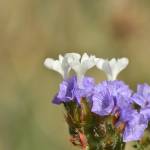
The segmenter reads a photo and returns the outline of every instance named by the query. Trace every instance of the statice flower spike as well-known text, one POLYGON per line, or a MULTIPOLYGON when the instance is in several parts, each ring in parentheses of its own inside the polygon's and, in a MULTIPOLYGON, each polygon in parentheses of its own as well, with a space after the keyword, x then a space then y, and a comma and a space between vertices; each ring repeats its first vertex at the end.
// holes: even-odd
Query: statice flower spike
POLYGON ((96 59, 97 63, 97 65, 96 63, 97 68, 102 70, 106 73, 108 80, 116 80, 116 79, 118 75, 122 70, 126 68, 129 62, 130 61, 126 58, 122 58, 118 59, 112 58, 110 61, 106 59, 103 59, 99 58, 101 59, 96 59))
POLYGON ((92 55, 88 56, 87 53, 85 53, 83 54, 81 60, 80 58, 76 56, 71 53, 68 53, 64 56, 68 58, 68 60, 67 58, 69 64, 74 71, 76 72, 77 76, 77 80, 79 87, 82 87, 82 81, 86 72, 90 69, 96 65, 95 56, 92 55))
POLYGON ((117 76, 128 64, 128 59, 124 58, 116 59, 114 58, 110 60, 106 59, 97 58, 91 54, 90 56, 85 53, 81 56, 80 54, 76 53, 67 53, 63 56, 59 55, 58 61, 51 58, 47 58, 43 64, 48 68, 54 70, 60 73, 64 79, 60 84, 58 91, 54 97, 52 102, 57 105, 62 104, 65 109, 65 119, 68 125, 69 132, 71 139, 71 143, 76 146, 78 146, 83 150, 125 150, 125 146, 127 142, 134 141, 138 141, 134 144, 134 148, 141 150, 149 146, 149 142, 150 138, 145 131, 145 129, 147 133, 149 129, 150 113, 150 85, 146 84, 139 84, 136 93, 129 88, 123 81, 117 80, 117 76), (85 76, 87 70, 95 66, 95 65, 106 73, 108 80, 103 81, 95 85, 94 78, 85 76), (68 73, 72 68, 76 74, 75 76, 68 77, 68 73))
POLYGON ((61 55, 59 55, 59 59, 57 60, 55 60, 51 58, 46 58, 44 62, 44 64, 47 68, 55 71, 59 73, 60 73, 64 80, 65 79, 69 76, 68 75, 70 70, 71 69, 68 63, 66 58, 61 55))

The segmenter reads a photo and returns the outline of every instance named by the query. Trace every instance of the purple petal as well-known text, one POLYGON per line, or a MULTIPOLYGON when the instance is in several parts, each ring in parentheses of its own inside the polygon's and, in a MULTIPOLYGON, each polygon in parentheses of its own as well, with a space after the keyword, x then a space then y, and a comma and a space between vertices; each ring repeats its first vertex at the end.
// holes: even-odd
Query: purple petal
POLYGON ((92 111, 93 112, 97 114, 102 116, 107 115, 109 115, 112 111, 114 107, 114 101, 113 99, 110 95, 106 95, 101 93, 101 94, 94 95, 92 98, 93 102, 92 111))
POLYGON ((123 135, 123 141, 126 142, 140 140, 144 133, 144 130, 147 128, 148 124, 147 120, 145 120, 144 116, 138 113, 135 115, 134 115, 133 119, 127 122, 123 135))
POLYGON ((150 107, 150 86, 147 84, 139 84, 137 88, 137 93, 134 94, 132 98, 134 102, 141 106, 143 108, 150 107))
POLYGON ((93 94, 94 86, 95 86, 95 82, 93 78, 89 77, 84 77, 83 82, 82 80, 83 84, 82 82, 82 89, 81 87, 79 88, 77 84, 77 82, 75 88, 74 89, 74 93, 73 93, 76 98, 78 103, 80 104, 80 101, 83 97, 88 98, 93 94))
POLYGON ((141 109, 140 112, 140 113, 144 115, 144 117, 150 121, 150 107, 146 107, 148 108, 141 109))

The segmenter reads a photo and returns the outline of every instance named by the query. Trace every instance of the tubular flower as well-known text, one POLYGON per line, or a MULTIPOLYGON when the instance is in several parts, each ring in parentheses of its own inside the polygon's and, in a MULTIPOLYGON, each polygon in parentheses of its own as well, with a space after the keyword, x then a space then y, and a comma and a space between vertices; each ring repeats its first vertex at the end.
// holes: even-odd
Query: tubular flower
POLYGON ((68 53, 64 56, 67 58, 68 63, 75 72, 76 72, 78 84, 81 88, 82 86, 82 79, 83 79, 85 74, 87 71, 88 70, 95 66, 96 62, 95 60, 95 56, 91 55, 92 56, 88 56, 87 53, 84 53, 82 56, 80 61, 80 57, 75 56, 75 54, 73 53, 68 53))
POLYGON ((97 59, 97 65, 96 63, 97 68, 103 70, 105 72, 108 79, 109 80, 116 80, 117 77, 120 72, 127 67, 128 63, 128 59, 127 58, 123 58, 117 59, 114 58, 110 60, 110 61, 106 59, 97 59))

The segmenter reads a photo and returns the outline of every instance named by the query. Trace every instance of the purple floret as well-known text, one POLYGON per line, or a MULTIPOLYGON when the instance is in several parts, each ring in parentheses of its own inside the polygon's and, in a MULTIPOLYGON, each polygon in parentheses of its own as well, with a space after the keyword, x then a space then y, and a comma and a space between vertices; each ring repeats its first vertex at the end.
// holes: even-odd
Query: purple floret
POLYGON ((117 97, 119 95, 125 96, 126 97, 130 97, 132 93, 132 90, 127 86, 129 85, 126 85, 123 81, 117 80, 113 80, 115 81, 104 81, 96 86, 95 89, 96 94, 97 92, 101 92, 102 91, 104 87, 108 89, 108 90, 112 96, 117 97))
POLYGON ((52 102, 55 104, 59 104, 68 102, 74 100, 79 104, 80 104, 80 100, 84 97, 86 98, 90 98, 93 92, 94 86, 95 86, 94 79, 90 77, 84 77, 84 79, 82 81, 82 87, 79 88, 78 83, 77 85, 77 80, 76 76, 72 76, 74 77, 69 78, 71 79, 65 80, 60 84, 59 91, 54 98, 52 102))
POLYGON ((148 124, 147 120, 145 119, 143 115, 135 111, 131 112, 132 111, 127 110, 126 113, 131 113, 125 117, 128 118, 128 117, 131 118, 126 120, 129 120, 125 122, 125 129, 123 133, 123 140, 124 142, 135 141, 140 140, 144 133, 144 130, 147 128, 148 124))
MULTIPOLYGON (((96 114, 104 116, 105 115, 111 115, 109 114, 114 113, 115 110, 118 109, 118 104, 122 105, 122 102, 120 102, 121 98, 119 97, 130 97, 132 93, 132 92, 129 88, 125 83, 121 81, 116 80, 114 81, 104 81, 100 84, 99 84, 95 87, 93 96, 92 97, 93 106, 92 107, 92 112, 96 113, 96 114)), ((131 99, 127 99, 129 100, 127 103, 131 104, 131 99)), ((126 102, 124 103, 126 104, 126 102)))
POLYGON ((67 80, 65 80, 61 83, 59 87, 59 91, 54 98, 52 102, 55 104, 60 104, 64 102, 68 102, 73 100, 74 98, 74 94, 73 94, 76 81, 76 77, 73 76, 73 77, 67 80))
POLYGON ((132 92, 129 88, 124 82, 120 81, 105 81, 95 87, 94 93, 92 97, 93 104, 92 107, 92 112, 93 112, 101 116, 111 115, 115 115, 117 113, 119 114, 118 119, 115 123, 116 127, 118 127, 122 124, 124 124, 124 130, 122 131, 123 141, 126 142, 131 141, 138 140, 143 136, 144 132, 144 131, 147 127, 148 123, 146 118, 145 118, 143 114, 137 112, 137 110, 133 109, 132 106, 132 100, 131 96, 132 92))
POLYGON ((88 98, 86 99, 90 101, 91 97, 92 96, 95 85, 95 82, 93 78, 89 77, 84 77, 82 81, 82 87, 79 87, 77 83, 76 81, 76 83, 74 91, 74 95, 78 103, 80 104, 81 97, 82 98, 88 98))
POLYGON ((111 114, 112 111, 114 107, 114 102, 113 97, 112 97, 107 89, 107 88, 104 89, 102 89, 104 90, 98 93, 93 95, 92 100, 93 102, 92 109, 91 111, 101 116, 103 116, 111 114))
POLYGON ((134 102, 140 106, 141 107, 140 112, 140 113, 144 115, 144 117, 148 119, 149 121, 150 119, 150 86, 147 84, 139 84, 137 88, 137 93, 134 94, 132 98, 134 102))
POLYGON ((143 117, 145 116, 142 114, 137 112, 137 110, 133 109, 131 103, 128 102, 131 100, 127 100, 130 98, 124 97, 120 97, 120 100, 118 104, 117 104, 119 113, 120 115, 119 114, 119 119, 116 124, 116 126, 119 126, 120 123, 124 123, 125 124, 125 128, 122 134, 123 134, 123 141, 126 142, 140 140, 140 139, 143 135, 144 134, 144 130, 147 128, 148 124, 147 119, 143 117))

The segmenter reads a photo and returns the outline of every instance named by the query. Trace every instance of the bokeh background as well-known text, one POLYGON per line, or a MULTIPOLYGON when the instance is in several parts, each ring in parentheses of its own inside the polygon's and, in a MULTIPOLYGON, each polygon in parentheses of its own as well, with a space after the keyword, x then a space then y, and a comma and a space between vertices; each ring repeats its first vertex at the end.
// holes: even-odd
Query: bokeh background
MULTIPOLYGON (((67 52, 77 52, 81 53, 86 52, 89 54, 94 54, 98 57, 108 58, 117 57, 128 57, 130 60, 130 64, 127 69, 120 74, 119 78, 127 82, 135 90, 136 84, 145 82, 150 83, 150 0, 61 0, 0 0, 0 150, 76 150, 69 142, 69 137, 63 115, 64 111, 61 106, 55 106, 50 102, 57 90, 62 79, 57 73, 48 70, 43 66, 43 62, 46 57, 52 57, 57 58, 58 54, 63 54, 67 52)), ((104 73, 92 68, 87 74, 96 78, 97 82, 105 79, 104 73)))

